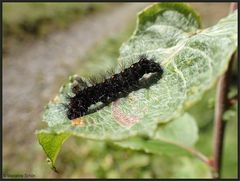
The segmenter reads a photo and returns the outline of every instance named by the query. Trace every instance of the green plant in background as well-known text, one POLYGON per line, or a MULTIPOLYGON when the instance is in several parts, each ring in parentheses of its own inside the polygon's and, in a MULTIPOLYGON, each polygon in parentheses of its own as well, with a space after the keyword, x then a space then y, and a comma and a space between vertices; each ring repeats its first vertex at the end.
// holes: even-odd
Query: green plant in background
MULTIPOLYGON (((142 150, 146 152, 161 155, 166 155, 174 157, 178 155, 192 155, 198 158, 211 167, 210 159, 200 152, 194 146, 198 139, 198 127, 194 116, 189 109, 193 107, 193 104, 199 102, 203 96, 203 94, 213 86, 219 76, 226 71, 231 56, 236 49, 237 43, 237 13, 236 11, 220 21, 215 26, 205 29, 200 29, 200 20, 197 14, 187 5, 180 3, 161 3, 151 6, 139 13, 136 30, 129 40, 121 46, 119 61, 128 64, 142 54, 155 57, 158 62, 162 65, 164 72, 162 79, 156 84, 147 89, 142 89, 132 93, 126 98, 122 98, 118 100, 118 105, 111 104, 92 114, 83 117, 84 124, 75 126, 67 119, 61 103, 66 102, 65 98, 66 94, 71 94, 71 84, 74 78, 70 77, 70 81, 61 88, 58 96, 51 102, 47 105, 44 115, 44 121, 48 123, 48 128, 37 132, 38 139, 49 159, 53 169, 55 161, 61 146, 66 139, 73 135, 81 137, 102 140, 107 140, 121 147, 136 150, 142 150), (114 117, 114 110, 116 108, 126 116, 126 122, 129 116, 133 115, 137 117, 137 122, 126 126, 119 124, 119 118, 114 117)), ((185 168, 181 168, 183 173, 185 168)))
POLYGON ((4 36, 15 36, 21 38, 25 34, 30 34, 33 36, 43 36, 47 34, 50 30, 49 28, 55 29, 53 28, 68 27, 66 26, 77 18, 79 18, 103 8, 106 8, 107 5, 102 5, 98 3, 3 3, 3 12, 4 36))
POLYGON ((5 52, 11 47, 13 43, 12 41, 20 42, 23 40, 41 38, 45 37, 51 33, 58 29, 62 29, 66 28, 77 19, 80 19, 101 10, 109 8, 114 6, 109 4, 103 3, 9 3, 5 2, 3 5, 3 32, 4 38, 3 47, 5 52))

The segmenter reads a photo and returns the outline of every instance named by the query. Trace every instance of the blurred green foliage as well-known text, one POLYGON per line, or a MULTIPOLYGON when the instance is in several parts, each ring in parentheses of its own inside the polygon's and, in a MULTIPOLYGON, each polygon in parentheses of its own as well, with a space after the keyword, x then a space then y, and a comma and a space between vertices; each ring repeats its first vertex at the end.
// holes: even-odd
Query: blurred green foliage
POLYGON ((109 5, 108 4, 92 3, 3 3, 3 14, 4 32, 4 36, 14 34, 21 37, 21 33, 25 34, 29 34, 37 36, 37 35, 41 36, 45 35, 49 33, 50 29, 62 27, 66 27, 72 22, 76 20, 76 18, 82 17, 88 15, 109 5))
POLYGON ((16 40, 22 41, 23 40, 46 36, 50 33, 58 29, 63 29, 68 27, 68 25, 79 19, 96 12, 114 6, 109 3, 9 3, 5 2, 3 5, 3 23, 4 49, 9 48, 11 41, 17 42, 16 40))

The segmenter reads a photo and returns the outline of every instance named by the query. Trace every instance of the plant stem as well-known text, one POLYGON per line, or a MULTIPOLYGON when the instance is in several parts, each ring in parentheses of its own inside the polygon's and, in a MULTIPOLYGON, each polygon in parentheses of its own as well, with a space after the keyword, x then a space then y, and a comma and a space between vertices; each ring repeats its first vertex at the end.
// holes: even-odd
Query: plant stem
MULTIPOLYGON (((223 152, 223 143, 226 124, 226 123, 223 119, 223 115, 229 106, 229 101, 227 96, 229 89, 229 80, 231 76, 231 72, 232 66, 234 60, 235 54, 231 57, 231 58, 228 69, 220 78, 217 86, 217 90, 215 108, 214 130, 213 141, 213 164, 214 170, 216 174, 212 176, 215 178, 220 178, 221 176, 221 171, 223 152)), ((231 12, 237 8, 237 3, 231 3, 230 6, 230 12, 231 12)))
POLYGON ((176 142, 161 138, 161 140, 170 144, 175 145, 183 149, 191 154, 197 158, 201 161, 206 164, 210 167, 212 168, 212 166, 207 156, 202 153, 199 151, 191 147, 186 146, 182 144, 176 143, 176 142))

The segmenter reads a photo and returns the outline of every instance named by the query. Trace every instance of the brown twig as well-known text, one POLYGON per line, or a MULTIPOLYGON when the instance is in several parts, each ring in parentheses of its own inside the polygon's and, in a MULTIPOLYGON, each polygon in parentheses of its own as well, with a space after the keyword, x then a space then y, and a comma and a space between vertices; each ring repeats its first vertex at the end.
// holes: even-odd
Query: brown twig
MULTIPOLYGON (((234 54, 231 58, 228 69, 220 78, 217 86, 217 90, 215 108, 214 130, 213 141, 213 164, 214 172, 215 172, 213 176, 215 178, 220 178, 221 176, 221 169, 223 153, 223 143, 226 124, 226 123, 223 119, 223 115, 225 111, 229 106, 229 101, 227 96, 229 89, 229 80, 231 76, 231 72, 232 66, 234 59, 234 54)), ((237 8, 237 3, 231 3, 230 6, 230 12, 231 12, 237 8)))
POLYGON ((207 165, 212 168, 212 166, 211 162, 206 155, 205 155, 201 152, 191 147, 175 142, 167 139, 161 138, 160 140, 170 144, 175 145, 190 153, 190 154, 194 156, 207 165))

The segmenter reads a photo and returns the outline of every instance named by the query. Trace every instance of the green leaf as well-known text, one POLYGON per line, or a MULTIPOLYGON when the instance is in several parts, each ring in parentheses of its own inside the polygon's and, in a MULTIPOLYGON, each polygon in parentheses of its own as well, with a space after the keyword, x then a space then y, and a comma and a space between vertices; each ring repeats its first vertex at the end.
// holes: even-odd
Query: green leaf
MULTIPOLYGON (((198 18, 194 21, 194 16, 190 13, 185 17, 186 13, 182 13, 177 9, 173 10, 174 5, 170 10, 165 9, 157 13, 156 21, 143 21, 140 27, 142 27, 140 32, 132 36, 130 40, 123 45, 120 51, 121 54, 119 60, 127 64, 133 60, 137 61, 137 57, 142 54, 146 54, 149 57, 155 57, 156 61, 162 65, 164 72, 162 79, 148 89, 143 89, 130 93, 127 98, 122 98, 94 113, 80 118, 84 121, 84 126, 73 126, 66 116, 66 111, 61 103, 66 102, 66 94, 73 95, 70 88, 71 84, 65 84, 55 102, 50 102, 45 112, 43 120, 47 122, 51 131, 60 133, 65 131, 78 136, 96 139, 122 139, 133 135, 144 134, 149 136, 153 136, 153 132, 156 128, 158 123, 166 122, 181 114, 185 109, 201 98, 202 94, 211 87, 218 77, 226 70, 230 57, 236 48, 237 40, 237 11, 222 20, 216 25, 207 29, 197 31, 198 26, 198 18), (174 15, 178 18, 179 25, 177 27, 175 21, 171 22, 167 25, 164 23, 174 15), (189 25, 189 29, 185 28, 189 25)), ((146 13, 154 8, 161 7, 162 2, 146 9, 139 15, 139 19, 143 18, 142 14, 146 13)))
POLYGON ((147 140, 143 138, 139 137, 135 137, 131 138, 126 139, 128 140, 117 141, 113 143, 121 147, 139 151, 141 150, 147 153, 162 155, 162 154, 171 156, 172 155, 176 156, 185 155, 190 155, 190 152, 189 152, 176 144, 165 141, 162 141, 154 139, 147 140))
POLYGON ((215 86, 209 90, 205 92, 200 101, 198 101, 195 105, 191 107, 188 111, 195 119, 197 123, 199 128, 203 128, 213 121, 214 115, 214 106, 216 94, 216 86, 215 86))
MULTIPOLYGON (((120 53, 119 62, 129 66, 133 62, 137 62, 139 55, 145 54, 149 58, 154 58, 162 67, 164 71, 162 78, 158 82, 147 89, 142 89, 132 92, 125 98, 121 98, 98 111, 80 118, 83 124, 74 125, 67 119, 66 110, 62 103, 67 103, 66 95, 73 95, 71 88, 74 78, 70 77, 70 81, 63 86, 55 99, 47 105, 42 119, 49 124, 46 130, 50 133, 60 134, 64 133, 92 139, 109 140, 118 140, 138 135, 145 135, 153 137, 159 123, 165 123, 179 116, 189 107, 200 99, 205 91, 211 88, 218 78, 227 68, 231 56, 236 49, 237 45, 237 11, 222 19, 215 26, 202 30, 200 27, 199 18, 193 10, 188 6, 182 3, 158 3, 145 9, 139 13, 137 28, 131 38, 121 46, 120 53)), ((120 66, 116 68, 116 73, 121 71, 120 66)))
POLYGON ((164 140, 167 141, 174 142, 182 145, 189 146, 193 146, 196 142, 198 139, 198 128, 195 120, 190 114, 186 113, 180 117, 166 124, 161 125, 156 131, 154 138, 157 139, 164 141, 164 140))
POLYGON ((198 14, 188 5, 183 3, 155 3, 138 14, 137 24, 136 29, 134 35, 140 34, 150 27, 154 24, 159 24, 164 25, 175 26, 187 32, 190 32, 195 30, 196 28, 201 26, 200 18, 198 14))
POLYGON ((66 140, 69 138, 70 134, 62 133, 61 134, 49 133, 45 131, 39 131, 38 133, 37 131, 37 136, 39 143, 42 147, 46 154, 48 158, 49 164, 50 164, 52 169, 56 170, 54 166, 56 159, 61 147, 65 140, 66 140))
POLYGON ((191 155, 192 152, 190 147, 194 145, 198 138, 198 131, 196 123, 193 117, 186 113, 184 115, 168 123, 169 124, 160 125, 155 134, 154 138, 149 140, 139 137, 129 138, 125 140, 119 141, 114 143, 121 147, 128 148, 136 150, 142 150, 148 153, 158 154, 173 155, 191 155))

